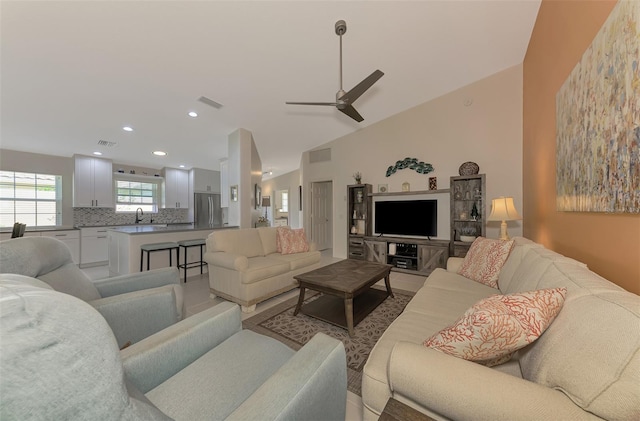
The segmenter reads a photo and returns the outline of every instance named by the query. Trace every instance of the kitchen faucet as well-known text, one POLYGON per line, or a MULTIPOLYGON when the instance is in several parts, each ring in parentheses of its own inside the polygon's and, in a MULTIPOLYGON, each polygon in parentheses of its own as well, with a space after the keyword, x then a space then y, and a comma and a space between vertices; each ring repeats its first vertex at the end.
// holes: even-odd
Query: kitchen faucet
POLYGON ((137 224, 142 221, 141 216, 144 215, 142 208, 137 208, 136 212, 136 216, 135 223, 137 224), (140 216, 138 215, 138 211, 140 211, 140 216))

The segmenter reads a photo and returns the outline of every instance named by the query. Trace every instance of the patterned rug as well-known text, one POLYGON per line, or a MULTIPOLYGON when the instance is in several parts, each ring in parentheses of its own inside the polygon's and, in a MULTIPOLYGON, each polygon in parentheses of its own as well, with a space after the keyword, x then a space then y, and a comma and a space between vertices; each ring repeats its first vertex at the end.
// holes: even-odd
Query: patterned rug
MULTIPOLYGON (((355 328, 355 336, 350 338, 346 330, 305 315, 301 313, 294 317, 293 314, 298 298, 292 298, 263 312, 243 321, 243 328, 274 338, 294 349, 298 350, 319 331, 343 342, 346 350, 348 373, 348 390, 361 396, 361 387, 362 371, 371 350, 390 323, 399 316, 413 296, 412 292, 394 289, 394 298, 388 297, 372 312, 363 319, 355 328)), ((307 290, 305 304, 319 298, 319 293, 307 290)))

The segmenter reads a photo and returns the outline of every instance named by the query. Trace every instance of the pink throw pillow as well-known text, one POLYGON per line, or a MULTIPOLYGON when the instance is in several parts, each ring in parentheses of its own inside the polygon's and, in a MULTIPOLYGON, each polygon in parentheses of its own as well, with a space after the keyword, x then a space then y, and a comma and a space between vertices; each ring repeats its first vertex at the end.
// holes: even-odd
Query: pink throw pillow
POLYGON ((514 352, 535 341, 550 325, 562 308, 566 294, 566 288, 556 288, 504 295, 493 295, 479 301, 466 311, 463 316, 452 325, 433 335, 424 342, 424 346, 435 349, 450 355, 490 366, 498 365, 509 360, 514 352))
POLYGON ((291 229, 286 232, 281 241, 282 254, 291 254, 305 252, 309 251, 309 247, 304 230, 305 229, 291 229))
POLYGON ((276 234, 276 250, 278 253, 282 253, 282 247, 281 245, 284 237, 289 230, 290 232, 290 227, 288 226, 284 226, 286 227, 277 227, 276 234))
POLYGON ((458 273, 468 278, 494 288, 498 289, 498 277, 501 269, 509 255, 514 244, 513 240, 508 241, 492 239, 488 239, 483 237, 478 237, 472 244, 463 261, 458 273))

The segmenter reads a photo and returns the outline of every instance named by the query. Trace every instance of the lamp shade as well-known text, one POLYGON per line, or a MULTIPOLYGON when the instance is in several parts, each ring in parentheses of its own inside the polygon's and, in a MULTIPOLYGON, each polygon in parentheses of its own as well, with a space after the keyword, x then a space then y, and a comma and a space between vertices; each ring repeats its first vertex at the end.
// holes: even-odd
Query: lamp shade
POLYGON ((487 221, 506 221, 521 220, 522 218, 517 211, 514 205, 513 198, 511 197, 500 197, 492 200, 492 209, 487 221))
POLYGON ((270 196, 266 196, 262 198, 262 201, 261 206, 264 207, 269 207, 271 205, 270 200, 270 196))

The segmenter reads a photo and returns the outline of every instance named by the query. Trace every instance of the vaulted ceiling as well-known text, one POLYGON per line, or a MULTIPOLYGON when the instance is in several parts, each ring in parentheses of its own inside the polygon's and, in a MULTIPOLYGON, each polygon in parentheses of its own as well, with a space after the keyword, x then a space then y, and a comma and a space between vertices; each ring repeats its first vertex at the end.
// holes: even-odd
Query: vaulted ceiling
POLYGON ((252 131, 265 170, 273 170, 275 176, 298 168, 302 152, 355 131, 523 61, 540 0, 465 1, 84 1, 1 1, 0 6, 0 144, 1 148, 64 156, 99 152, 119 163, 155 168, 184 166, 219 169, 219 159, 227 156, 227 136, 239 127, 252 131), (339 39, 334 30, 335 21, 342 19, 348 24, 343 40, 344 90, 348 90, 378 68, 386 74, 353 104, 365 120, 359 124, 334 108, 285 105, 285 101, 334 101, 339 87, 339 39), (218 109, 197 101, 202 95, 223 105, 218 109), (169 153, 161 158, 151 155, 155 149, 169 153), (113 146, 98 146, 99 141, 113 142, 113 146), (199 113, 197 118, 188 117, 189 110, 199 113))

